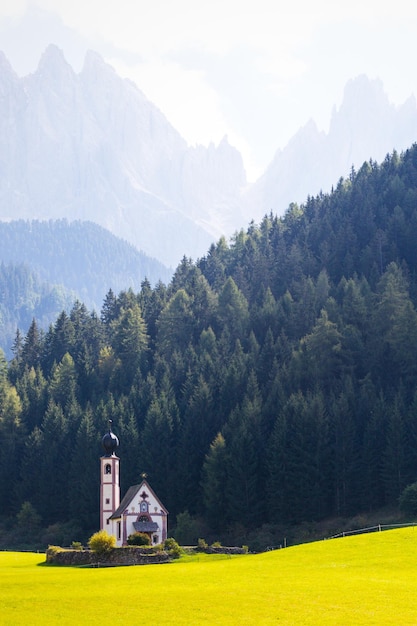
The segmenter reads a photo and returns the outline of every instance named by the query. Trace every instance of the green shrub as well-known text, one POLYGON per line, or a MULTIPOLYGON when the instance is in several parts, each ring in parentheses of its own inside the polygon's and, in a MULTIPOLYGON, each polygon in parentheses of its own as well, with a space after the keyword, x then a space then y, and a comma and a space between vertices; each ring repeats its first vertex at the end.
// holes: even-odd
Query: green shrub
POLYGON ((63 549, 62 547, 53 545, 49 545, 47 549, 46 554, 52 556, 56 555, 58 553, 63 551, 63 549))
POLYGON ((70 546, 74 537, 80 537, 83 544, 88 542, 89 533, 85 535, 83 530, 77 521, 73 520, 66 522, 57 522, 49 526, 41 531, 40 540, 45 545, 53 545, 70 546))
POLYGON ((90 538, 88 544, 91 550, 97 554, 102 554, 111 550, 116 546, 116 540, 114 536, 108 534, 104 529, 93 534, 90 538))
POLYGON ((127 543, 128 545, 137 546, 149 546, 151 545, 151 541, 150 537, 146 533, 140 532, 135 532, 128 536, 127 543))
POLYGON ((53 545, 49 545, 46 551, 46 562, 49 563, 53 563, 54 561, 54 557, 59 553, 65 551, 59 546, 53 545))
POLYGON ((183 552, 183 551, 177 542, 174 538, 167 538, 164 543, 164 547, 173 558, 179 558, 183 552))
POLYGON ((81 542, 76 541, 72 541, 71 546, 72 549, 75 550, 80 551, 82 550, 82 546, 81 542))
POLYGON ((215 548, 219 548, 223 546, 222 545, 220 541, 217 541, 213 542, 211 547, 215 548))
POLYGON ((165 549, 164 548, 163 544, 153 544, 152 547, 154 552, 161 552, 165 549))
POLYGON ((19 511, 16 516, 17 526, 22 529, 24 529, 30 534, 39 531, 41 524, 41 518, 31 503, 27 501, 24 501, 19 511))
POLYGON ((177 542, 181 545, 195 545, 200 534, 202 532, 198 520, 191 516, 187 510, 178 514, 176 520, 176 526, 173 533, 177 542))
POLYGON ((198 549, 203 550, 204 550, 208 548, 208 545, 204 538, 199 538, 198 541, 198 549))

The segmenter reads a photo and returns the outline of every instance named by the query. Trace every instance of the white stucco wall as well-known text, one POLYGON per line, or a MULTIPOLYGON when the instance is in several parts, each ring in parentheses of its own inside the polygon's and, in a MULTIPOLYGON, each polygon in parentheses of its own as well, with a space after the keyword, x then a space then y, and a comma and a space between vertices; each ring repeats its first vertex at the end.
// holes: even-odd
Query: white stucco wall
POLYGON ((147 484, 142 483, 140 487, 126 507, 120 519, 111 520, 112 534, 115 536, 118 546, 125 544, 129 535, 136 532, 133 524, 138 521, 138 518, 141 514, 141 503, 146 502, 148 506, 147 511, 152 521, 158 525, 158 530, 152 533, 152 543, 156 544, 161 543, 167 538, 167 512, 162 507, 160 502, 147 484), (120 522, 121 536, 118 537, 117 522, 120 522), (146 498, 141 497, 144 492, 149 496, 146 498))

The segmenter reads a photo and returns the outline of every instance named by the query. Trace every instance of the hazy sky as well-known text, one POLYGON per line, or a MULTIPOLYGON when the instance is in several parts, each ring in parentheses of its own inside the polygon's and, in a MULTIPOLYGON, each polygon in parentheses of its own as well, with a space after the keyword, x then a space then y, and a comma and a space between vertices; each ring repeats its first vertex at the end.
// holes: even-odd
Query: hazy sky
POLYGON ((67 60, 77 72, 81 69, 85 53, 89 49, 97 51, 123 76, 131 78, 190 144, 218 142, 227 134, 230 142, 242 152, 250 178, 269 163, 277 149, 284 147, 293 134, 312 117, 320 129, 327 131, 333 106, 340 106, 346 81, 364 73, 371 78, 380 78, 391 101, 396 104, 404 102, 412 93, 417 94, 417 4, 406 0, 350 0, 344 3, 332 0, 105 0, 0 0, 0 46, 19 75, 35 71, 42 52, 50 42, 62 49, 67 60))

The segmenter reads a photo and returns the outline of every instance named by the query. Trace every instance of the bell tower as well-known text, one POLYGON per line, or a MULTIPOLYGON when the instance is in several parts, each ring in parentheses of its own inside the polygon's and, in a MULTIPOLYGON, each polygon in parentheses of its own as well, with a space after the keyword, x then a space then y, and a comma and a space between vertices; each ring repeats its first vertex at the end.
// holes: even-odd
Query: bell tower
POLYGON ((105 453, 100 460, 100 530, 107 530, 111 535, 111 526, 109 518, 119 506, 120 502, 120 482, 119 465, 120 459, 116 456, 115 452, 119 445, 119 441, 116 435, 112 431, 112 421, 109 419, 109 429, 102 439, 102 443, 105 453))

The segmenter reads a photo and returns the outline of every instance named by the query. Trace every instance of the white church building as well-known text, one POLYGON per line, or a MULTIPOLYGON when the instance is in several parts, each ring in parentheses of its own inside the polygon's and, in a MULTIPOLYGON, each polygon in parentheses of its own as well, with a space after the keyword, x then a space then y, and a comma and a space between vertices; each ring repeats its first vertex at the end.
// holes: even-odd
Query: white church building
POLYGON ((111 421, 109 421, 109 431, 104 435, 102 442, 105 452, 100 461, 100 529, 106 531, 115 537, 117 546, 127 545, 127 537, 136 532, 143 532, 149 536, 152 544, 162 543, 167 537, 167 520, 168 512, 145 479, 139 484, 130 487, 120 502, 120 459, 116 456, 115 452, 119 445, 119 441, 116 435, 111 431, 111 421))

